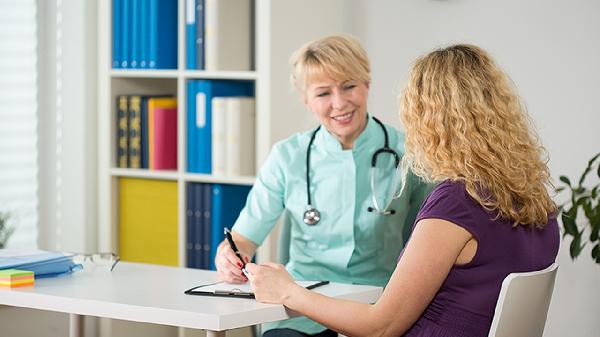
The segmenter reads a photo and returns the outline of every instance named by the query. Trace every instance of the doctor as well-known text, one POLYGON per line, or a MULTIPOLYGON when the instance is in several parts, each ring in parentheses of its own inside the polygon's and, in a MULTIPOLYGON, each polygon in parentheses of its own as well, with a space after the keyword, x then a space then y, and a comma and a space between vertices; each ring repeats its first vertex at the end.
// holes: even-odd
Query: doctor
MULTIPOLYGON (((298 50, 291 58, 292 82, 301 94, 304 103, 320 123, 319 127, 293 136, 276 144, 260 171, 246 204, 233 228, 232 235, 244 259, 248 262, 273 228, 280 215, 286 210, 290 223, 289 260, 285 268, 298 280, 328 280, 334 282, 365 284, 385 286, 390 278, 401 250, 420 206, 430 188, 412 174, 407 176, 407 187, 401 196, 395 196, 399 189, 399 178, 396 168, 403 152, 404 136, 391 126, 385 125, 366 112, 370 80, 370 67, 366 52, 355 38, 344 35, 336 35, 309 42, 298 50)), ((334 332, 303 317, 267 325, 264 336, 338 336, 334 332)), ((225 240, 218 248, 215 262, 220 279, 234 283, 240 283, 248 281, 241 270, 242 264, 225 240)))

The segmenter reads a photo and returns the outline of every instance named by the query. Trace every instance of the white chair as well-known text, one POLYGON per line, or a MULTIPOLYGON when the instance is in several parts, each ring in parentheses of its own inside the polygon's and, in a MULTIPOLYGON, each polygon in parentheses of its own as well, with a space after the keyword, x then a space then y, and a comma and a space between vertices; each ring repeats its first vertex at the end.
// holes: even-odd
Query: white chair
POLYGON ((511 273, 503 281, 490 330, 488 337, 542 337, 548 310, 552 295, 558 265, 554 263, 544 270, 524 273, 511 273))

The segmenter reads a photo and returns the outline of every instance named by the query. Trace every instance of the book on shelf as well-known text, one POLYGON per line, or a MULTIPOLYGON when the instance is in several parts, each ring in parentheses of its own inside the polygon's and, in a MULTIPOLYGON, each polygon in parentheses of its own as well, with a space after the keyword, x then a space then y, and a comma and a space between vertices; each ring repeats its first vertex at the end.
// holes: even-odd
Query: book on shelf
POLYGON ((129 135, 129 139, 128 141, 129 145, 128 149, 129 163, 128 168, 141 168, 141 127, 142 129, 141 120, 141 96, 137 95, 133 95, 129 97, 129 129, 128 127, 129 135))
POLYGON ((254 83, 250 81, 220 80, 189 80, 187 90, 187 102, 188 106, 187 113, 187 171, 193 173, 212 174, 212 99, 216 97, 239 96, 254 96, 254 83))
POLYGON ((204 35, 205 69, 210 71, 223 70, 251 70, 252 16, 252 0, 205 0, 204 11, 205 15, 204 26, 204 35))
POLYGON ((177 182, 143 179, 119 178, 119 253, 122 260, 126 261, 176 266, 178 265, 178 191, 177 182))
MULTIPOLYGON (((157 156, 157 147, 156 149, 157 142, 156 135, 157 127, 160 128, 164 127, 156 124, 156 108, 166 108, 177 109, 177 99, 173 97, 152 97, 148 99, 148 107, 147 105, 148 116, 148 168, 152 170, 161 169, 160 167, 156 167, 157 161, 156 154, 157 156)), ((158 141, 164 141, 165 139, 159 137, 158 141)), ((176 131, 174 136, 176 139, 176 131)), ((176 148, 175 150, 175 157, 176 155, 176 148)), ((160 130, 164 132, 164 129, 160 130)))
POLYGON ((205 69, 205 49, 204 45, 205 35, 205 0, 196 0, 196 31, 195 40, 196 44, 195 48, 196 50, 195 54, 196 58, 196 69, 205 69))
POLYGON ((226 173, 230 176, 250 176, 255 174, 255 99, 252 97, 233 97, 227 100, 227 116, 226 139, 227 143, 226 148, 226 173))
POLYGON ((120 34, 120 50, 118 54, 120 55, 120 68, 130 68, 130 61, 131 57, 130 52, 131 40, 130 35, 131 37, 131 4, 129 0, 118 0, 117 2, 121 4, 121 9, 120 13, 121 19, 120 31, 113 31, 113 35, 120 34))
POLYGON ((196 199, 194 194, 195 192, 194 184, 189 183, 186 187, 186 213, 185 211, 186 218, 186 267, 193 267, 196 265, 195 260, 194 248, 195 236, 194 224, 195 216, 195 201, 196 199))
POLYGON ((139 8, 140 12, 139 19, 139 23, 140 27, 139 32, 140 43, 139 48, 139 68, 146 69, 149 65, 150 28, 150 5, 149 1, 145 0, 137 0, 140 1, 139 8))
POLYGON ((131 8, 131 14, 130 19, 131 25, 130 48, 131 52, 129 66, 130 64, 130 68, 138 68, 140 60, 141 38, 141 30, 142 30, 140 18, 142 15, 140 5, 144 0, 129 0, 131 8))
POLYGON ((140 114, 141 124, 141 131, 140 138, 141 148, 140 152, 141 162, 141 168, 148 169, 149 167, 149 148, 148 139, 149 135, 148 130, 148 100, 152 97, 148 96, 141 96, 141 110, 140 114))
POLYGON ((198 69, 196 63, 196 7, 196 0, 186 0, 185 22, 186 30, 186 69, 198 69))
POLYGON ((149 68, 168 69, 177 69, 177 1, 169 0, 150 0, 150 33, 149 56, 149 68))
POLYGON ((186 225, 187 234, 186 235, 190 249, 186 250, 187 256, 187 266, 191 268, 206 269, 203 264, 204 258, 203 259, 204 251, 203 247, 204 239, 203 240, 204 234, 203 228, 204 221, 203 184, 197 183, 189 183, 187 186, 188 194, 191 199, 187 202, 190 208, 190 216, 186 225))
POLYGON ((122 6, 121 2, 124 0, 113 0, 112 5, 113 12, 112 21, 112 68, 114 69, 121 68, 121 64, 122 58, 121 51, 122 47, 121 43, 122 21, 122 6))
POLYGON ((211 135, 212 149, 211 148, 212 156, 212 175, 225 175, 227 172, 227 144, 226 140, 227 132, 227 103, 229 99, 228 97, 214 97, 212 100, 212 131, 211 135))
POLYGON ((202 219, 201 223, 202 233, 202 239, 201 243, 202 251, 200 256, 197 256, 198 261, 202 261, 201 264, 201 269, 209 269, 211 261, 215 258, 211 254, 211 249, 210 242, 212 227, 213 218, 212 215, 212 204, 213 200, 212 195, 212 184, 201 184, 202 192, 202 219))
POLYGON ((255 160, 255 100, 251 97, 215 97, 212 101, 212 174, 216 175, 239 176, 248 176, 254 174, 255 160))
POLYGON ((177 170, 177 108, 156 107, 153 112, 154 116, 154 158, 153 168, 157 170, 177 170))
POLYGON ((127 95, 121 95, 116 98, 117 104, 116 106, 117 116, 117 166, 120 168, 128 168, 128 156, 129 158, 128 150, 129 130, 128 132, 129 122, 129 99, 127 95))

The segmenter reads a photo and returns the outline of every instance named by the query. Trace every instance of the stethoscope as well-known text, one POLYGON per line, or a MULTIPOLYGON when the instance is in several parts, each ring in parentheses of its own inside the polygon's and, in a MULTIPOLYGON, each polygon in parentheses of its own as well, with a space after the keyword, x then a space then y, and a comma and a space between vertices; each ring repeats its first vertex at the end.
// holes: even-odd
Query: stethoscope
MULTIPOLYGON (((375 195, 375 171, 378 155, 385 153, 391 154, 394 157, 396 170, 398 169, 400 162, 400 157, 396 151, 389 147, 388 134, 382 122, 373 116, 373 119, 382 129, 384 136, 384 146, 376 150, 372 156, 371 160, 370 177, 370 185, 372 194, 372 198, 374 206, 366 208, 368 212, 375 212, 381 215, 387 216, 395 214, 395 210, 391 209, 388 209, 395 197, 391 198, 390 199, 385 207, 381 208, 375 195)), ((309 176, 311 147, 314 141, 315 137, 321 126, 318 126, 312 133, 311 138, 308 145, 306 157, 306 175, 307 197, 307 208, 304 213, 303 222, 308 225, 315 225, 320 221, 321 217, 320 212, 311 204, 310 183, 310 174, 309 176)))

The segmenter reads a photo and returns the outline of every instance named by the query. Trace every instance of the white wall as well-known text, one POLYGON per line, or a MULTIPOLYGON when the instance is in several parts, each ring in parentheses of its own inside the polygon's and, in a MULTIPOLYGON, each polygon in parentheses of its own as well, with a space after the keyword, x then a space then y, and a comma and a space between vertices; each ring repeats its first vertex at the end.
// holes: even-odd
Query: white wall
MULTIPOLYGON (((578 177, 590 157, 600 151, 600 105, 597 100, 600 88, 600 2, 591 0, 526 1, 518 0, 465 0, 375 1, 349 0, 346 9, 346 31, 357 35, 364 43, 371 57, 373 81, 370 99, 370 112, 398 126, 396 95, 406 79, 411 62, 418 56, 436 47, 458 42, 474 43, 488 50, 513 79, 526 103, 550 156, 550 166, 553 177, 565 174, 578 177)), ((558 260, 560 267, 544 337, 570 336, 595 337, 600 334, 600 266, 592 264, 588 248, 575 263, 568 256, 568 241, 563 241, 558 260)))

